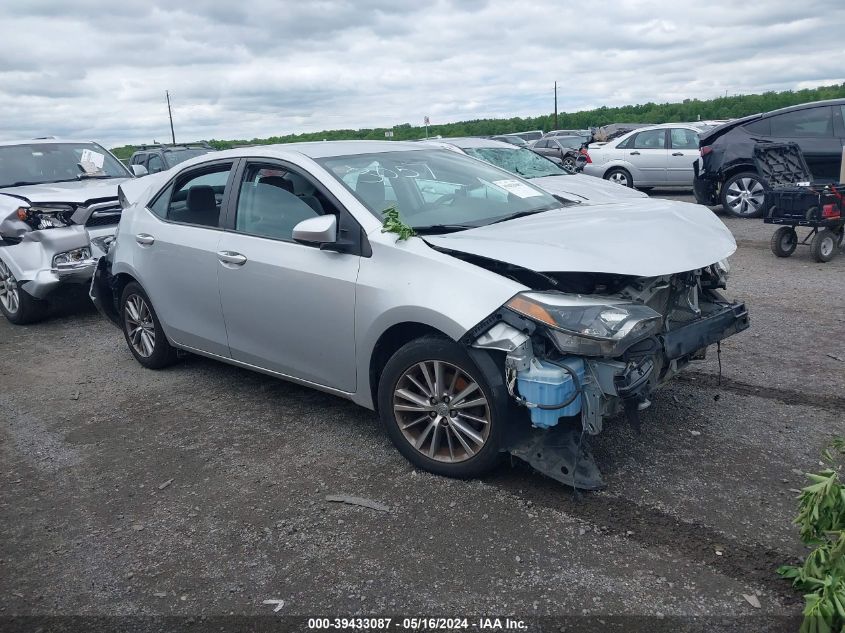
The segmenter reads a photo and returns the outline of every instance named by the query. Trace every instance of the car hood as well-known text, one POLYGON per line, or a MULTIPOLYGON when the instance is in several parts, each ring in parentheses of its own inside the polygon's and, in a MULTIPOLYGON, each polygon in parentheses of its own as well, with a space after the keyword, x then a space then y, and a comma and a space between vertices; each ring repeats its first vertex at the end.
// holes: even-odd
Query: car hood
POLYGON ((643 192, 595 177, 582 174, 573 174, 569 175, 549 176, 530 179, 531 184, 541 188, 550 193, 574 200, 595 203, 603 203, 634 199, 647 198, 648 196, 643 192))
POLYGON ((5 194, 27 200, 33 204, 52 202, 60 202, 74 204, 81 204, 90 200, 117 197, 117 186, 132 178, 111 178, 107 179, 90 179, 75 181, 0 188, 0 194, 5 194))
POLYGON ((725 225, 706 207, 688 203, 648 198, 598 206, 573 206, 450 234, 425 237, 428 243, 438 248, 466 253, 511 264, 539 272, 596 272, 651 277, 672 274, 704 267, 730 256, 736 249, 735 239, 725 225))

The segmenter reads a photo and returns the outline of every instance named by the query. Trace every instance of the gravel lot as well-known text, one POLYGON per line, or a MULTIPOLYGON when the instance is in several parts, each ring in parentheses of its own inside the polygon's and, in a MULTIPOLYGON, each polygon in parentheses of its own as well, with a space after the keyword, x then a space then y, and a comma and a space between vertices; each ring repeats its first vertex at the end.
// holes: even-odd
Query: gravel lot
MULTIPOLYGON (((722 345, 722 384, 714 354, 659 394, 644 415, 641 435, 617 418, 591 443, 608 486, 603 492, 580 495, 517 464, 506 465, 488 479, 462 483, 415 471, 389 444, 372 413, 337 398, 201 358, 188 357, 166 372, 147 371, 132 359, 119 332, 82 299, 42 324, 17 328, 0 319, 0 629, 10 615, 273 615, 268 599, 284 599, 283 615, 457 615, 566 616, 569 628, 582 621, 571 616, 633 615, 663 618, 627 621, 628 630, 654 630, 656 622, 671 622, 670 630, 693 628, 702 622, 685 616, 725 616, 723 630, 795 630, 794 623, 776 618, 800 615, 801 598, 774 571, 803 553, 791 520, 802 479, 794 470, 817 468, 818 454, 831 436, 845 432, 845 255, 828 264, 815 264, 804 247, 789 259, 777 260, 767 247, 773 229, 759 221, 724 219, 739 243, 728 294, 748 302, 753 327, 722 345), (389 506, 389 512, 325 501, 332 494, 355 495, 389 506), (743 594, 758 598, 758 609, 743 594)), ((686 193, 656 191, 653 195, 692 200, 686 193)), ((562 620, 536 620, 555 628, 562 620)), ((703 630, 718 630, 712 618, 703 630)))

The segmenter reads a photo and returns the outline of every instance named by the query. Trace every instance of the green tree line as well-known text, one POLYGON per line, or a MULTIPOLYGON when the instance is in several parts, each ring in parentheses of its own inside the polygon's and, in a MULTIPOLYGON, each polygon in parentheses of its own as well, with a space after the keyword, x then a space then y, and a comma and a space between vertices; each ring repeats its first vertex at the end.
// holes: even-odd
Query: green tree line
MULTIPOLYGON (((817 88, 720 97, 708 100, 690 99, 675 103, 652 103, 614 107, 606 107, 570 113, 558 113, 558 129, 582 129, 614 123, 658 123, 735 118, 807 102, 845 97, 845 83, 839 85, 823 86, 817 88)), ((393 140, 415 140, 425 137, 425 127, 405 123, 392 127, 330 130, 308 133, 279 135, 266 138, 219 140, 213 139, 208 142, 217 149, 227 149, 241 145, 268 144, 329 140, 384 140, 386 130, 394 130, 393 140)), ((471 120, 428 126, 428 136, 456 137, 461 136, 484 136, 539 129, 548 131, 554 128, 554 114, 548 114, 535 117, 522 117, 471 120)), ((136 148, 132 144, 112 149, 119 158, 128 158, 136 148)))

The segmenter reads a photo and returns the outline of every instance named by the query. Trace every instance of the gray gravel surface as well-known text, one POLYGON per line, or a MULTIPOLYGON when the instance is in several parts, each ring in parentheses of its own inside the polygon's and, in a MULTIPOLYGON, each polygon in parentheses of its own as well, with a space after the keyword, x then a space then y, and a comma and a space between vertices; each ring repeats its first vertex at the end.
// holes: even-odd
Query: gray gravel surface
MULTIPOLYGON (((166 371, 145 371, 130 355, 119 331, 100 318, 82 297, 38 326, 14 327, 0 319, 0 615, 51 614, 117 614, 176 615, 267 614, 267 598, 284 599, 284 612, 301 615, 507 613, 525 616, 599 614, 747 616, 800 614, 800 598, 773 570, 803 554, 791 521, 802 478, 793 471, 817 468, 819 452, 831 436, 845 432, 845 255, 826 265, 812 262, 805 247, 788 259, 776 259, 767 248, 772 229, 759 221, 724 219, 738 240, 729 293, 748 302, 753 327, 722 345, 722 378, 714 354, 662 391, 644 416, 639 436, 621 419, 610 420, 592 445, 608 486, 603 492, 579 495, 518 463, 506 464, 486 480, 452 481, 414 470, 389 444, 372 413, 340 399, 202 358, 188 357, 166 371), (390 511, 327 501, 327 495, 361 496, 390 511), (757 596, 762 608, 754 608, 742 594, 757 596)), ((686 193, 654 192, 687 200, 686 193)))

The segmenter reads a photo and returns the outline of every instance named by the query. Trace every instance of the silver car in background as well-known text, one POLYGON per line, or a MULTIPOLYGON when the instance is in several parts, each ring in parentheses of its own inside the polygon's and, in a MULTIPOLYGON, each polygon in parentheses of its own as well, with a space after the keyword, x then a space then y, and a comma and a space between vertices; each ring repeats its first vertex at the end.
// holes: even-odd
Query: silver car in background
POLYGON ((591 143, 587 149, 591 160, 585 167, 584 173, 630 187, 649 188, 659 186, 684 187, 692 188, 694 174, 693 167, 699 156, 699 133, 714 126, 694 123, 679 123, 641 127, 606 143, 591 143))
POLYGON ((556 479, 585 489, 603 485, 583 437, 601 432, 603 419, 623 411, 634 425, 656 389, 714 343, 749 326, 744 306, 723 298, 728 256, 737 248, 730 232, 706 207, 657 199, 592 206, 557 198, 515 175, 460 153, 416 143, 347 141, 251 147, 210 154, 120 187, 123 212, 118 235, 107 257, 100 260, 90 291, 97 307, 121 328, 130 351, 142 366, 157 369, 173 363, 180 349, 324 390, 376 410, 397 449, 417 466, 439 474, 466 478, 484 474, 508 451, 556 479))
POLYGON ((487 162, 527 180, 549 193, 556 195, 584 204, 601 204, 625 200, 649 198, 646 194, 635 189, 619 187, 602 179, 582 174, 563 167, 530 149, 518 147, 491 139, 472 137, 460 137, 456 138, 444 138, 437 141, 423 141, 427 144, 457 151, 487 162))

